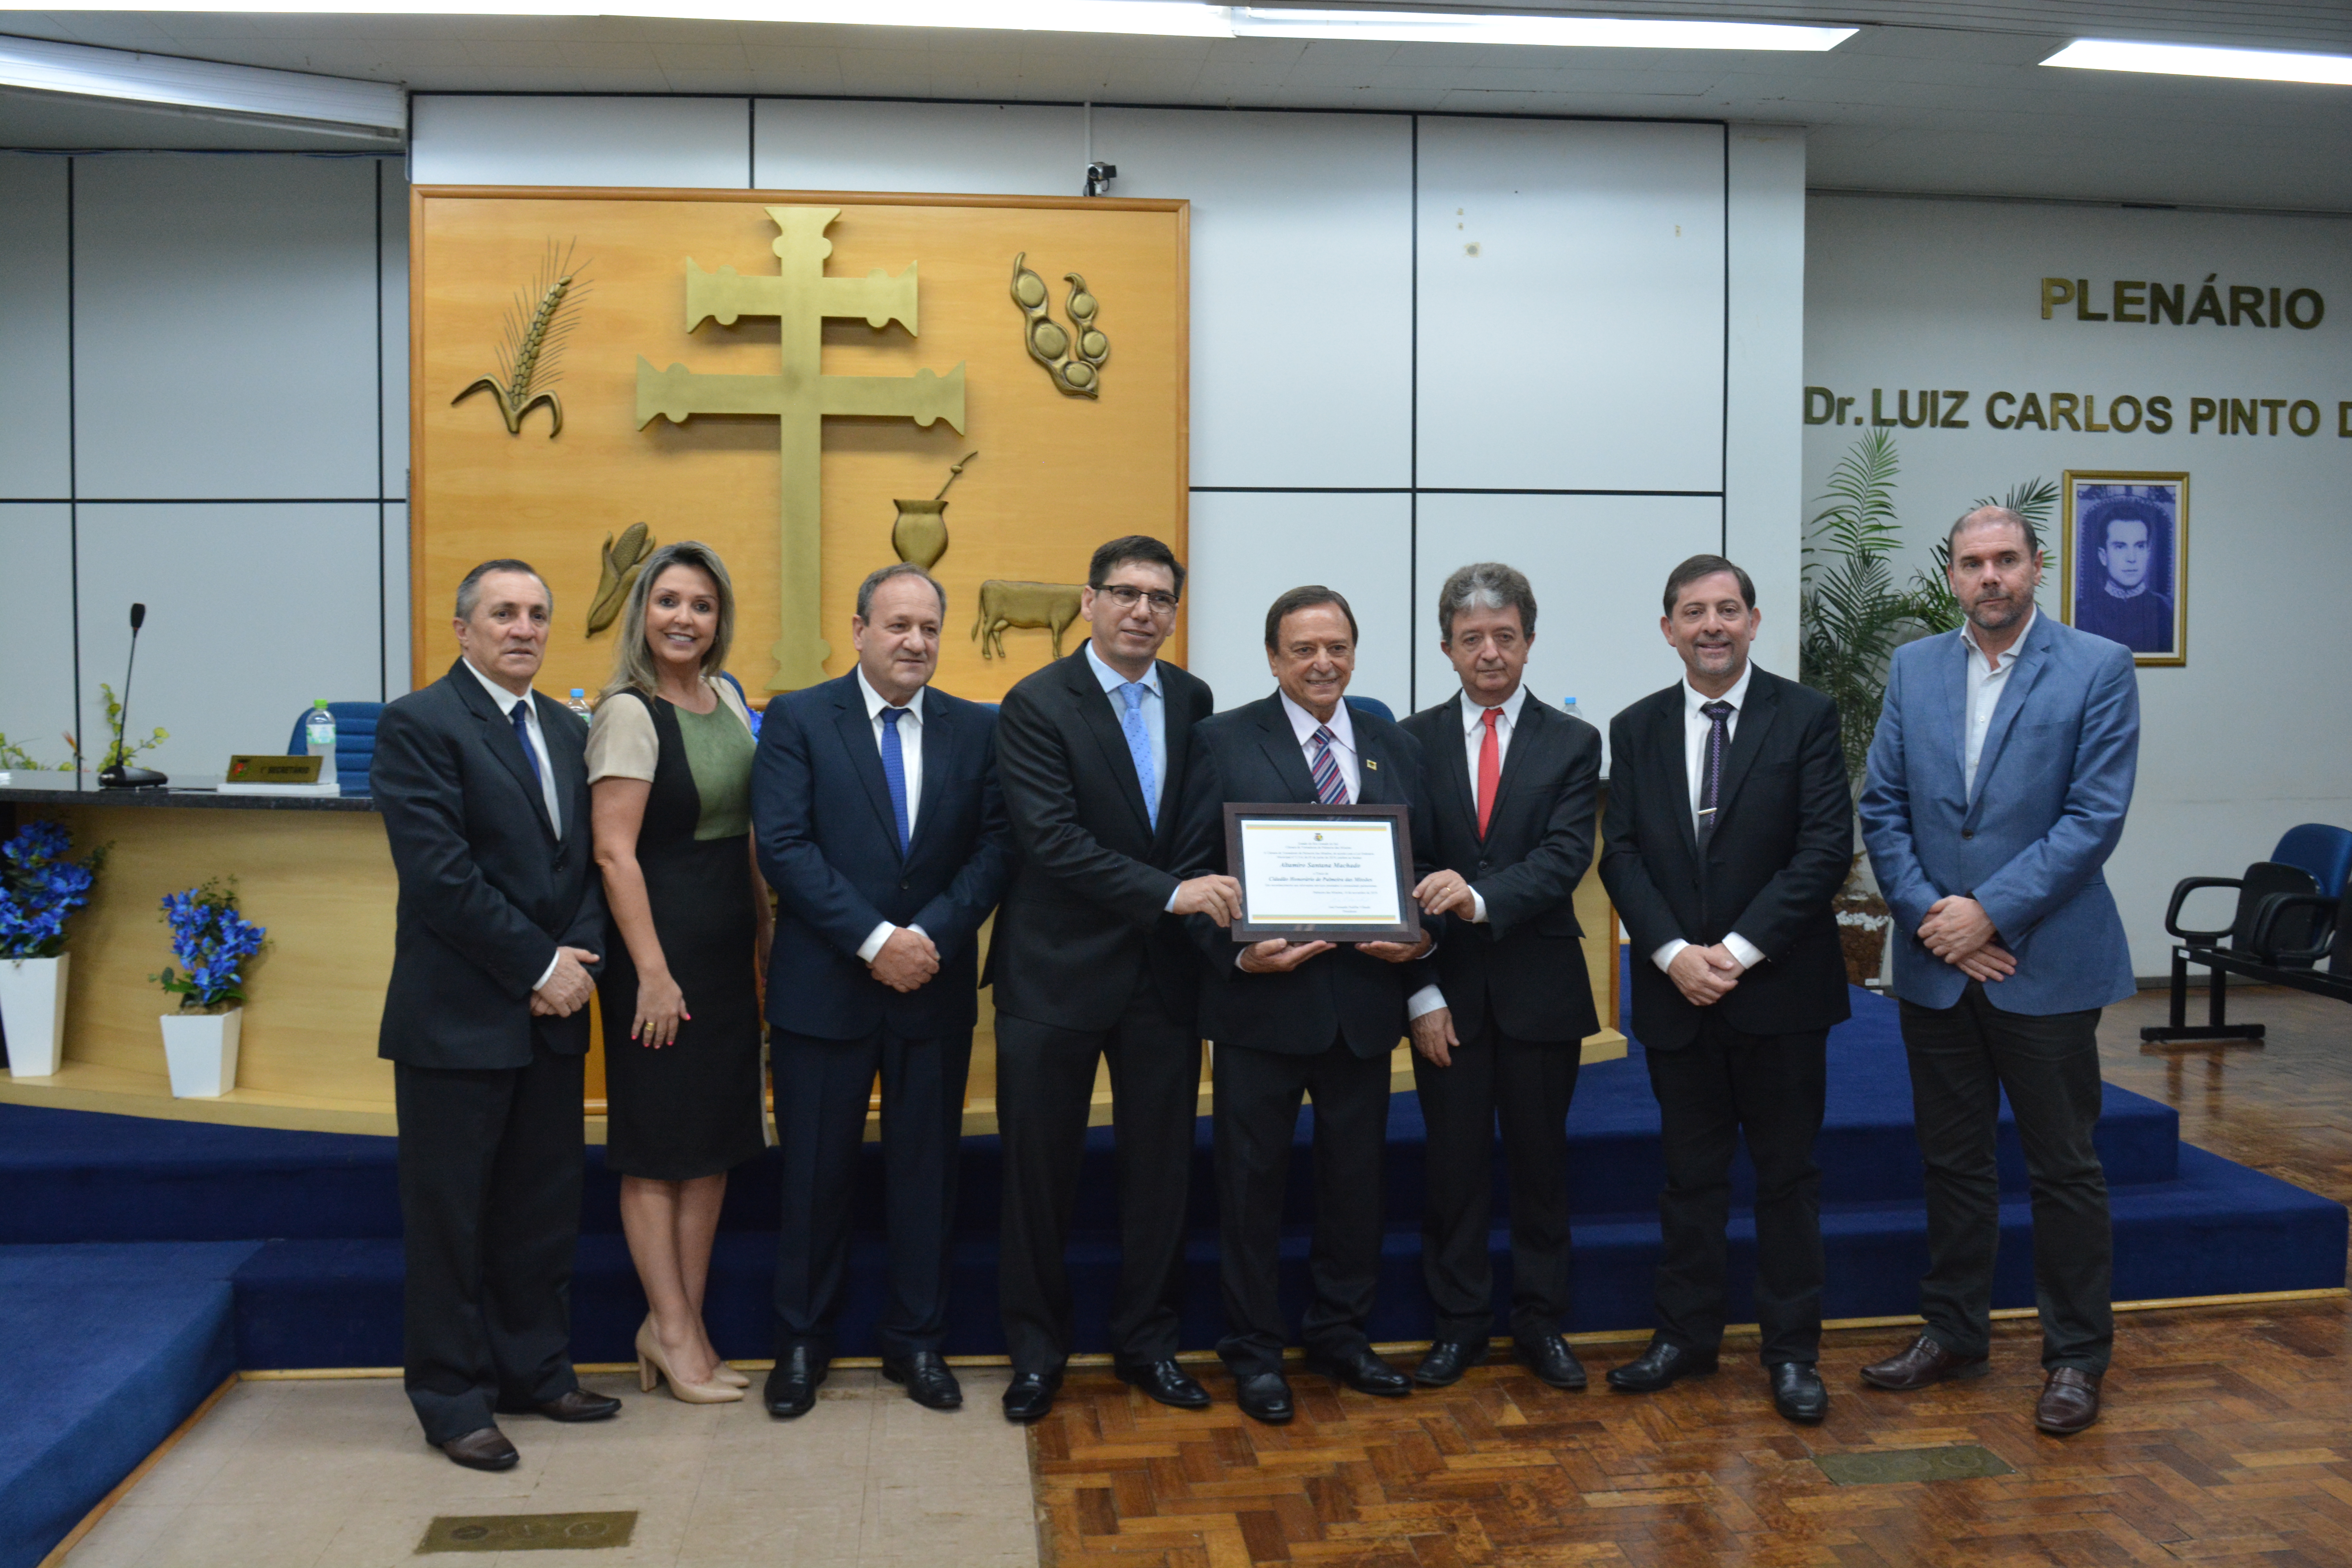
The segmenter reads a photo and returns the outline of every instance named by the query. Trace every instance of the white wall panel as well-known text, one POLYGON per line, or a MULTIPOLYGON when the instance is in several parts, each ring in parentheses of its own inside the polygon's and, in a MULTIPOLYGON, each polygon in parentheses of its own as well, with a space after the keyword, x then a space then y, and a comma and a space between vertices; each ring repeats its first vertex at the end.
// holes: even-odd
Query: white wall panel
POLYGON ((1411 481, 1412 123, 1407 116, 1277 114, 1097 109, 1094 121, 1097 154, 1119 168, 1115 195, 1187 199, 1192 203, 1191 473, 1196 486, 1402 487, 1411 481))
POLYGON ((1404 496, 1204 494, 1192 497, 1187 605, 1188 667, 1213 687, 1221 710, 1265 697, 1276 687, 1264 657, 1264 617, 1278 594, 1299 584, 1320 584, 1344 594, 1357 616, 1361 640, 1351 691, 1385 700, 1401 717, 1407 710, 1410 647, 1410 506, 1404 496))
POLYGON ((1801 409, 1804 352, 1805 132, 1801 128, 1733 127, 1730 142, 1728 399, 1724 527, 1725 552, 1749 571, 1766 615, 1753 654, 1765 667, 1793 676, 1796 670, 1803 498, 1801 409))
POLYGON ((377 493, 376 283, 373 163, 369 160, 304 157, 123 156, 76 161, 77 447, 83 497, 371 497, 377 493))
POLYGON ((381 346, 383 374, 383 489, 378 494, 404 498, 408 494, 409 432, 408 184, 398 160, 383 160, 381 164, 383 174, 382 235, 383 322, 381 346))
POLYGON ((751 168, 750 105, 743 98, 427 96, 413 98, 410 177, 419 184, 503 184, 625 187, 747 187, 751 168))
POLYGON ((152 763, 176 775, 218 776, 233 752, 281 752, 296 718, 314 699, 371 700, 382 689, 376 622, 380 589, 376 506, 367 505, 83 505, 79 517, 85 752, 94 752, 106 732, 100 681, 121 687, 129 644, 128 606, 134 599, 148 605, 129 718, 134 736, 163 725, 171 738, 152 755, 152 763))
POLYGON ((66 497, 70 489, 66 388, 68 363, 68 159, 46 156, 0 155, 0 497, 66 497))
POLYGON ((1419 482, 1425 487, 1715 490, 1720 487, 1723 392, 1724 132, 1719 126, 1426 118, 1419 130, 1419 482))
POLYGON ((1579 714, 1607 733, 1609 720, 1631 702, 1679 679, 1682 667, 1659 631, 1660 595, 1671 568, 1692 553, 1716 548, 1719 525, 1715 500, 1675 497, 1423 496, 1419 508, 1420 560, 1413 595, 1415 634, 1425 645, 1418 661, 1418 708, 1444 700, 1459 687, 1450 666, 1436 647, 1435 604, 1438 590, 1452 570, 1472 562, 1493 559, 1516 566, 1528 576, 1540 611, 1527 677, 1530 689, 1549 702, 1576 698, 1579 714))
POLYGON ((0 732, 51 767, 68 759, 69 751, 61 734, 75 726, 72 634, 69 508, 61 504, 0 504, 0 732))
POLYGON ((989 105, 761 99, 756 100, 756 185, 762 189, 1080 195, 1086 165, 1083 109, 1066 106, 989 105))

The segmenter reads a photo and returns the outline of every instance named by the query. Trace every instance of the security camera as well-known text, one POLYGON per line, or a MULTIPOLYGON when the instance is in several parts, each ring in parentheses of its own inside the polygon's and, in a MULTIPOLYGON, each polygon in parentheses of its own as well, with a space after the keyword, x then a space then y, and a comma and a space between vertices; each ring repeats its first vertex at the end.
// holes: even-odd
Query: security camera
POLYGON ((1091 197, 1105 195, 1109 183, 1118 176, 1117 165, 1097 161, 1087 164, 1082 195, 1091 197))

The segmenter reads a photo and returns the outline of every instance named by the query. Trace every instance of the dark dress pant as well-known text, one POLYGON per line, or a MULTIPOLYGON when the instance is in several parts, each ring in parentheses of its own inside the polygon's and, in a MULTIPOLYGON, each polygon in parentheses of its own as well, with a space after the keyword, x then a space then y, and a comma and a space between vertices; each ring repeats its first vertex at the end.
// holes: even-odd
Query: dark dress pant
POLYGON ((1428 1140, 1422 1261, 1440 1340, 1484 1342, 1492 1335, 1495 1317, 1489 1239, 1493 1202, 1492 1157, 1498 1128, 1507 1176, 1513 1279, 1509 1330, 1517 1338, 1536 1340, 1559 1333, 1570 1305, 1571 1268, 1566 1121, 1580 1068, 1580 1042, 1525 1042, 1500 1032, 1490 1019, 1481 1031, 1451 1051, 1451 1066, 1439 1068, 1415 1053, 1413 1067, 1428 1140))
POLYGON ((494 1413, 556 1400, 578 1386, 569 1352, 569 1293, 581 1215, 583 1155, 583 1056, 554 1054, 535 1041, 531 1064, 513 1069, 445 1069, 394 1063, 398 1170, 404 1228, 404 1383, 428 1440, 437 1445, 495 1424, 494 1413))
POLYGON ((1003 1163, 999 1300, 1012 1363, 1016 1372, 1051 1373, 1064 1366, 1074 1340, 1071 1292, 1065 1259, 1099 1059, 1109 1064, 1122 1262, 1108 1330, 1113 1352, 1121 1363, 1139 1364, 1171 1359, 1177 1354, 1189 1179, 1198 1107, 1200 1042, 1192 1021, 1171 1017, 1147 976, 1117 1023, 1103 1030, 1072 1030, 999 1013, 996 1021, 997 1103, 1003 1163))
POLYGON ((1383 1169, 1390 1068, 1389 1053, 1360 1058, 1339 1039, 1314 1055, 1289 1055, 1221 1044, 1213 1050, 1213 1133, 1221 1241, 1220 1272, 1229 1331, 1216 1350, 1235 1378, 1281 1371, 1287 1330, 1279 1298, 1279 1254, 1292 1142, 1303 1097, 1313 1099, 1314 1217, 1309 1258, 1311 1294, 1299 1335, 1308 1353, 1345 1358, 1368 1348, 1367 1322, 1373 1300, 1382 1234, 1383 1169))
POLYGON ((2112 1237, 2105 1177, 2093 1138, 2104 1095, 2095 1038, 2100 1009, 2036 1016, 2004 1012, 1991 1005, 1982 983, 1971 981, 1954 1007, 1936 1010, 1904 1001, 1900 1016, 1912 1082, 1916 1133, 1924 1159, 1930 1266, 1922 1286, 1922 1310, 1930 1337, 1955 1354, 1974 1358, 1989 1353, 1991 1289, 2000 1229, 2000 1190, 1995 1141, 2001 1094, 2006 1089, 2030 1177, 2036 1298, 2044 1339, 2042 1365, 2104 1373, 2113 1347, 2112 1237))
POLYGON ((1662 1252, 1654 1295, 1661 1340, 1704 1353, 1718 1350, 1726 1322, 1731 1163, 1737 1143, 1745 1141, 1756 1174, 1757 1278, 1754 1295, 1761 1332, 1760 1359, 1765 1365, 1818 1362, 1824 1264, 1820 1223, 1820 1174, 1813 1151, 1824 1112, 1826 1030, 1759 1037, 1731 1028, 1711 1008, 1703 1016, 1696 1037, 1685 1047, 1644 1051, 1660 1112, 1666 1181, 1660 1198, 1662 1252))
POLYGON ((774 1300, 779 1358, 805 1346, 822 1365, 831 1359, 848 1258, 858 1162, 876 1074, 881 1079, 881 1142, 890 1285, 877 1331, 882 1353, 892 1358, 940 1348, 949 1300, 948 1262, 957 1187, 963 1099, 971 1051, 971 1031, 940 1038, 907 1039, 885 1029, 857 1039, 835 1040, 772 1029, 771 1047, 776 1124, 782 1165, 782 1214, 774 1300))

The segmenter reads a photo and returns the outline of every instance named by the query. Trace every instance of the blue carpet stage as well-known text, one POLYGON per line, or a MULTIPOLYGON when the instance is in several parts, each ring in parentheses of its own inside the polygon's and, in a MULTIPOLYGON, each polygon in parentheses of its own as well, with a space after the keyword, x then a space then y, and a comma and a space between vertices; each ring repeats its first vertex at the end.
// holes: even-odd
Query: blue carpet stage
MULTIPOLYGON (((400 1359, 400 1247, 392 1139, 262 1131, 0 1105, 0 1351, 20 1373, 0 1435, 0 1568, 32 1563, 234 1367, 252 1369, 396 1365, 400 1359)), ((2345 1283, 2347 1215, 2342 1205, 2180 1143, 2173 1110, 2110 1085, 2098 1138, 2114 1194, 2116 1300, 2134 1300, 2336 1287, 2345 1283)), ((1909 1314, 1926 1259, 1920 1170, 1895 1005, 1856 990, 1854 1019, 1832 1034, 1822 1164, 1829 1317, 1909 1314)), ((1637 1042, 1627 1059, 1585 1069, 1570 1120, 1578 1278, 1574 1331, 1637 1329, 1648 1323, 1660 1168, 1656 1112, 1637 1042)), ((769 1289, 779 1188, 773 1154, 731 1182, 710 1287, 709 1323, 724 1354, 750 1360, 770 1354, 769 1289)), ((574 1297, 575 1353, 583 1362, 625 1361, 644 1307, 619 1231, 615 1185, 593 1149, 574 1297)), ((1431 1319, 1417 1273, 1423 1133, 1416 1096, 1391 1100, 1386 1260, 1371 1332, 1381 1342, 1428 1338, 1431 1319)), ((965 1140, 950 1354, 1001 1353, 993 1269, 1001 1163, 995 1138, 965 1140)), ((1109 1132, 1091 1133, 1073 1270, 1084 1350, 1100 1350, 1116 1261, 1109 1132)), ((1220 1332, 1207 1121, 1196 1142, 1184 1344, 1208 1348, 1220 1332)), ((878 1150, 869 1143, 842 1352, 869 1355, 882 1293, 878 1150)), ((2030 1224, 2022 1163, 2003 1113, 2003 1237, 1995 1305, 2031 1306, 2030 1224)), ((1296 1308, 1304 1292, 1311 1111, 1302 1116, 1287 1208, 1286 1277, 1296 1308)), ((1742 1278, 1752 1269, 1753 1228, 1738 1210, 1733 1224, 1734 1321, 1752 1318, 1742 1278)), ((1497 1205, 1497 1302, 1508 1301, 1507 1233, 1497 1205)))

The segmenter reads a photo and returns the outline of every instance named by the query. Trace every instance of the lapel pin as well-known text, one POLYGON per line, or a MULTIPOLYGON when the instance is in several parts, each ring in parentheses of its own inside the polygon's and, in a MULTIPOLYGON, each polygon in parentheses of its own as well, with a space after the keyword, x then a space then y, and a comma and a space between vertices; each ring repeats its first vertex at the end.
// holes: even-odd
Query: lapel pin
POLYGON ((1365 759, 1365 767, 1370 770, 1377 771, 1378 763, 1376 760, 1369 759, 1365 759))

